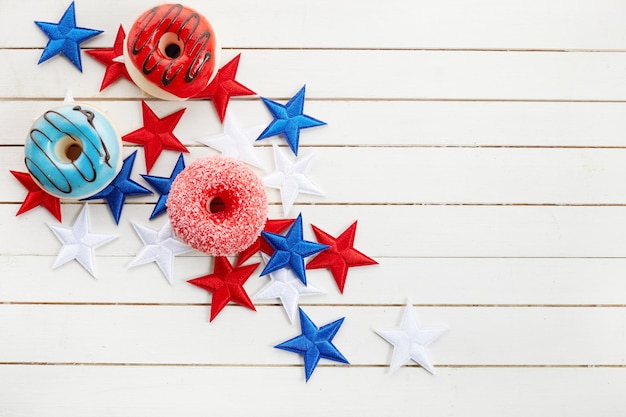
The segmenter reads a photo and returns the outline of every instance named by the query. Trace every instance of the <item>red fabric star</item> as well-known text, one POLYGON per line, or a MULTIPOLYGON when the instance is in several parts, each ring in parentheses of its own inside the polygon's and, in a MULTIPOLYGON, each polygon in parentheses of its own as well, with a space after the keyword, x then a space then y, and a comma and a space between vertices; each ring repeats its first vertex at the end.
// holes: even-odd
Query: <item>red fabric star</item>
POLYGON ((143 123, 143 127, 123 136, 122 140, 133 143, 143 145, 144 149, 147 173, 149 173, 160 154, 164 150, 169 150, 179 152, 189 152, 188 150, 173 133, 173 131, 186 109, 186 107, 161 119, 152 110, 144 101, 142 101, 143 123))
POLYGON ((236 75, 241 54, 239 54, 221 68, 220 68, 215 77, 203 91, 193 98, 204 99, 211 99, 221 122, 223 122, 230 97, 235 96, 245 96, 257 94, 234 79, 236 75))
POLYGON ((62 221, 60 205, 60 200, 59 198, 45 192, 34 180, 28 172, 22 172, 10 171, 13 176, 26 188, 28 192, 21 206, 16 215, 17 216, 39 206, 42 206, 46 209, 60 222, 62 221))
POLYGON ((115 59, 123 56, 123 46, 125 37, 125 33, 123 28, 120 24, 114 44, 112 48, 93 50, 87 50, 86 53, 101 63, 106 66, 106 68, 100 90, 101 91, 113 83, 120 78, 124 77, 131 82, 133 82, 129 75, 124 62, 118 62, 115 59))
POLYGON ((248 295, 243 287, 243 285, 254 271, 261 264, 259 263, 238 267, 234 269, 226 257, 215 257, 214 270, 212 274, 187 281, 212 293, 211 311, 210 322, 214 319, 227 304, 231 301, 251 309, 256 310, 248 295))
POLYGON ((318 243, 324 244, 330 247, 320 253, 307 264, 306 269, 311 269, 328 268, 333 276, 338 286, 341 293, 343 293, 349 267, 372 265, 378 263, 353 247, 357 224, 356 220, 351 226, 342 233, 339 237, 335 238, 313 225, 312 227, 317 239, 318 243))
MULTIPOLYGON (((249 247, 237 255, 236 266, 240 266, 259 251, 271 255, 274 251, 273 249, 262 236, 259 236, 255 242, 249 247)), ((293 224, 295 219, 268 219, 263 230, 266 232, 277 234, 282 233, 293 224)))

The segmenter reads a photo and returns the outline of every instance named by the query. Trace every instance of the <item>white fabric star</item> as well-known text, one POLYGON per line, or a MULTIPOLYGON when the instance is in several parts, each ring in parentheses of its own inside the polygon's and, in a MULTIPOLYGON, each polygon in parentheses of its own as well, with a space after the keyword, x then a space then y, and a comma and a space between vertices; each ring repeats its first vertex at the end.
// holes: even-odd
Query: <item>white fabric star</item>
POLYGON ((219 151, 225 156, 239 159, 259 168, 261 164, 254 150, 253 144, 264 129, 264 126, 255 126, 245 128, 239 124, 229 111, 225 116, 224 123, 223 133, 207 137, 197 139, 198 142, 215 149, 219 151))
POLYGON ((443 327, 420 328, 411 304, 409 302, 404 311, 400 328, 396 330, 376 331, 377 334, 394 346, 394 350, 390 366, 392 372, 398 369, 412 359, 430 373, 434 375, 434 368, 429 354, 426 347, 441 336, 447 330, 443 327))
POLYGON ((133 222, 130 222, 144 244, 144 246, 128 266, 132 267, 152 262, 155 262, 170 284, 172 284, 173 269, 174 257, 178 255, 192 251, 192 248, 180 241, 174 235, 169 220, 158 230, 153 229, 133 222))
POLYGON ((72 93, 71 90, 67 89, 66 92, 64 99, 64 104, 69 104, 74 102, 75 101, 72 93))
MULTIPOLYGON (((292 270, 286 267, 278 270, 269 274, 271 281, 253 295, 253 299, 259 300, 279 298, 291 323, 293 323, 298 311, 298 304, 300 296, 324 294, 324 292, 310 284, 306 285, 294 274, 292 270)), ((263 259, 266 265, 270 257, 266 254, 262 253, 263 259)))
POLYGON ((284 215, 286 216, 293 205, 298 194, 302 193, 316 195, 323 195, 317 186, 309 179, 308 174, 313 158, 313 154, 310 154, 305 157, 298 157, 294 162, 274 143, 273 148, 276 170, 263 178, 264 184, 269 187, 280 189, 284 215))
POLYGON ((56 258, 52 268, 54 269, 74 259, 81 265, 96 279, 95 262, 95 248, 96 248, 116 238, 118 236, 90 233, 89 228, 89 218, 88 205, 85 204, 73 226, 71 228, 59 226, 49 225, 48 226, 63 245, 56 258))

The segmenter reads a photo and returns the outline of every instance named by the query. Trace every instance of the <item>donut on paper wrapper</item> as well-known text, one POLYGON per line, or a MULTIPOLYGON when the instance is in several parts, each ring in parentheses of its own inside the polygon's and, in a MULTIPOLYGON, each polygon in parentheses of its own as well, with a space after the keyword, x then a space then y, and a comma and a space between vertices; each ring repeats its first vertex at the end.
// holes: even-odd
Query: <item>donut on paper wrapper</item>
POLYGON ((178 175, 172 184, 167 202, 167 210, 173 230, 180 239, 196 250, 216 256, 224 256, 236 254, 247 248, 255 242, 263 229, 267 218, 268 208, 266 193, 262 181, 249 167, 239 160, 222 156, 200 158, 188 166, 178 175), (210 202, 223 201, 222 211, 212 210, 210 202))
POLYGON ((122 142, 111 121, 102 110, 84 103, 73 102, 48 110, 34 122, 25 142, 25 164, 29 173, 43 190, 56 197, 76 200, 90 197, 105 188, 117 176, 122 164, 122 142))
POLYGON ((124 51, 124 61, 129 74, 135 84, 149 95, 166 100, 185 100, 199 94, 217 74, 221 49, 213 27, 205 17, 193 9, 179 4, 162 4, 146 11, 135 21, 125 40, 124 51))

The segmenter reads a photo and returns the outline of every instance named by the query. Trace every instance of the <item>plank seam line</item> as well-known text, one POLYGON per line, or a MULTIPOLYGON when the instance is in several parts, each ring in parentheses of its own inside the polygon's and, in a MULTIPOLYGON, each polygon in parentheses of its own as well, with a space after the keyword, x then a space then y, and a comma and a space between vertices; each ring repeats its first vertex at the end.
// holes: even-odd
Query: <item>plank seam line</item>
MULTIPOLYGON (((568 303, 559 304, 557 303, 512 303, 508 304, 502 303, 412 303, 413 307, 442 308, 626 308, 626 304, 610 303, 592 303, 588 304, 568 303)), ((205 307, 211 306, 211 303, 172 303, 144 302, 100 302, 64 301, 0 301, 0 304, 7 306, 11 305, 20 306, 83 306, 96 307, 109 306, 132 307, 205 307)), ((372 308, 402 308, 406 306, 406 303, 300 303, 299 306, 312 307, 350 308, 354 307, 361 308, 365 307, 372 308)), ((283 307, 280 303, 258 303, 254 307, 283 307)))
MULTIPOLYGON (((0 366, 83 366, 106 367, 199 367, 222 368, 301 368, 302 364, 213 364, 191 363, 144 363, 126 362, 122 363, 110 362, 50 362, 22 361, 10 362, 0 362, 0 366)), ((435 364, 435 368, 443 368, 452 369, 456 368, 465 369, 494 369, 529 368, 533 369, 540 368, 574 369, 587 368, 614 368, 621 369, 626 368, 626 364, 435 364)), ((320 363, 316 366, 326 368, 338 368, 342 367, 359 368, 389 368, 389 364, 348 364, 350 365, 320 363)), ((408 364, 403 367, 414 368, 419 368, 420 366, 416 364, 408 364)))

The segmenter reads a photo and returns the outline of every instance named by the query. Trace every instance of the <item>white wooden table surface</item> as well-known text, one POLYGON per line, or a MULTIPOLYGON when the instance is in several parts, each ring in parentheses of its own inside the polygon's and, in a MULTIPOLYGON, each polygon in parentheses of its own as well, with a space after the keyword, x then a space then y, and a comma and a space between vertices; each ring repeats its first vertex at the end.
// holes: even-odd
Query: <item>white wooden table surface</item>
MULTIPOLYGON (((347 317, 334 342, 351 363, 348 367, 324 360, 306 384, 301 357, 271 347, 299 333, 299 324, 290 325, 279 302, 258 302, 256 313, 231 304, 209 324, 210 295, 185 281, 210 272, 212 259, 198 254, 176 258, 174 284, 170 287, 155 264, 129 269, 128 265, 142 245, 129 221, 157 227, 166 219, 147 222, 155 197, 129 200, 116 227, 104 203, 91 203, 92 230, 120 237, 97 250, 97 281, 75 262, 54 270, 50 268, 61 246, 47 226, 57 222, 42 208, 14 217, 26 193, 8 170, 24 171, 23 144, 33 119, 61 102, 67 88, 79 99, 106 109, 122 135, 141 126, 140 91, 124 80, 98 93, 104 67, 83 53, 83 74, 61 56, 36 66, 47 39, 32 21, 58 22, 69 1, 0 0, 0 173, 0 416, 9 416, 399 416, 617 416, 626 413, 626 159, 626 2, 614 0, 385 0, 271 0, 187 1, 214 22, 224 45, 223 63, 241 52, 238 80, 267 98, 286 100, 307 84, 305 112, 329 124, 301 132, 301 154, 316 154, 311 174, 325 196, 300 195, 292 213, 303 212, 306 238, 312 240, 311 222, 336 236, 358 218, 356 248, 378 260, 379 266, 351 269, 343 296, 326 270, 309 271, 309 280, 328 294, 300 300, 317 325, 347 317), (414 364, 391 374, 387 371, 393 348, 372 330, 398 327, 405 301, 410 300, 423 324, 448 326, 448 331, 429 348, 436 370, 434 377, 414 364)), ((106 31, 82 45, 86 48, 111 47, 120 22, 128 30, 136 17, 155 2, 76 0, 77 25, 106 31)), ((160 117, 187 106, 175 133, 192 150, 186 161, 216 152, 195 142, 198 137, 222 132, 210 102, 168 102, 147 98, 160 117)), ((267 124, 272 119, 258 98, 233 99, 230 108, 244 125, 267 124)), ((177 155, 166 151, 150 174, 169 175, 177 155)), ((63 202, 63 225, 72 225, 82 204, 63 202)), ((273 169, 270 140, 257 145, 266 173, 273 169)), ((271 217, 282 217, 278 191, 269 189, 271 217)), ((145 171, 140 148, 125 145, 125 155, 139 148, 134 178, 145 171)), ((253 276, 245 286, 251 295, 267 281, 253 276)))

